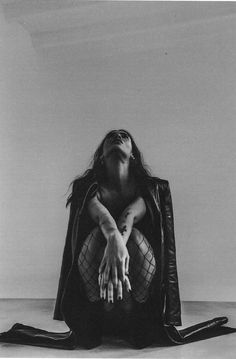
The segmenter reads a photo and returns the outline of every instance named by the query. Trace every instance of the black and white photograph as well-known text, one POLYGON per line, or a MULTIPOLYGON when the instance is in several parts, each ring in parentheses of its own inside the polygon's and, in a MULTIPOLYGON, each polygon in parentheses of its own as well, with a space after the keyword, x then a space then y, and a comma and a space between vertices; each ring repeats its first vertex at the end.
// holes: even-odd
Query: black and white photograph
POLYGON ((0 0, 0 189, 0 358, 94 358, 231 359, 236 357, 236 124, 236 1, 224 1, 6 0, 0 0))

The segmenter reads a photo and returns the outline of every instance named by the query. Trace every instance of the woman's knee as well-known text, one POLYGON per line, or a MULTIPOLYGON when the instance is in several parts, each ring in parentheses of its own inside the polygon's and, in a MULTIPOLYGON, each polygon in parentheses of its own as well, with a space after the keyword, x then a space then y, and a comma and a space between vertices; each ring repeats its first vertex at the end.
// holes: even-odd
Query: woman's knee
POLYGON ((137 228, 133 227, 127 246, 128 250, 129 250, 130 256, 135 255, 143 256, 148 257, 146 258, 153 261, 151 262, 155 262, 155 259, 152 247, 147 239, 137 228))

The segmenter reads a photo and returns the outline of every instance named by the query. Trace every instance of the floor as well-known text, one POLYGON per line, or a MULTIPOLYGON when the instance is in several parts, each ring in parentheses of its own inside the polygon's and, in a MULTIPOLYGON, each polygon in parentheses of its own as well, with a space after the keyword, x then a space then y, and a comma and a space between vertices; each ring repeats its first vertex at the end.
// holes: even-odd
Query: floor
MULTIPOLYGON (((228 335, 197 342, 180 346, 168 347, 151 347, 141 350, 134 350, 127 344, 121 340, 107 339, 103 345, 92 350, 86 350, 78 349, 71 351, 44 348, 21 345, 0 343, 0 357, 13 358, 19 357, 62 358, 145 358, 174 359, 195 359, 199 358, 204 359, 219 359, 236 359, 236 334, 230 334, 228 335)), ((52 320, 53 300, 45 299, 32 300, 28 299, 2 299, 0 302, 0 332, 9 329, 14 323, 19 322, 52 331, 68 331, 67 326, 62 322, 52 320)), ((230 302, 182 302, 182 310, 183 328, 196 323, 219 316, 226 316, 230 319, 228 325, 232 327, 236 327, 236 303, 230 302)))

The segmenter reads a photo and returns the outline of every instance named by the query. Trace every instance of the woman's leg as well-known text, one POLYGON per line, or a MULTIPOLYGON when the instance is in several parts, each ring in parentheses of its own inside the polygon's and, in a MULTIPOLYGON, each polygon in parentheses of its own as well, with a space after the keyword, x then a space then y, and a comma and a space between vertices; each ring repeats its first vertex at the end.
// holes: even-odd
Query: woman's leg
POLYGON ((156 271, 156 263, 152 247, 144 235, 137 229, 133 228, 129 239, 127 245, 130 257, 130 278, 132 289, 132 296, 136 301, 140 303, 144 303, 148 299, 149 291, 150 286, 153 278, 156 271))
POLYGON ((99 227, 96 227, 88 236, 85 241, 79 255, 78 262, 78 266, 80 274, 84 284, 87 297, 90 302, 95 302, 100 301, 100 295, 98 283, 98 277, 99 267, 103 256, 106 243, 105 239, 99 227))
MULTIPOLYGON (((131 324, 133 340, 134 345, 138 347, 148 345, 150 336, 148 332, 146 322, 151 323, 146 312, 145 302, 147 301, 149 293, 150 285, 156 270, 156 266, 155 259, 152 248, 145 236, 137 229, 133 227, 127 246, 130 256, 130 267, 129 276, 132 288, 132 303, 130 303, 130 296, 127 292, 123 291, 123 301, 120 302, 120 306, 127 312, 131 312, 131 324), (147 343, 146 336, 148 336, 148 344, 147 343)), ((102 311, 98 282, 98 271, 104 252, 106 242, 100 229, 97 226, 88 236, 85 241, 81 250, 78 260, 78 266, 81 277, 83 281, 86 293, 89 303, 90 312, 98 313, 98 305, 102 311)), ((96 321, 96 314, 92 314, 93 318, 92 323, 96 321)))
POLYGON ((149 310, 147 303, 153 278, 156 271, 156 263, 152 247, 143 234, 137 229, 133 228, 131 235, 127 244, 127 246, 130 256, 130 276, 129 274, 132 290, 132 307, 130 315, 130 339, 133 345, 137 348, 143 348, 152 344, 155 335, 153 315, 149 310))
POLYGON ((103 330, 104 333, 117 333, 117 321, 116 319, 119 315, 112 309, 116 309, 114 304, 106 301, 101 300, 100 295, 100 288, 98 284, 98 278, 99 268, 104 252, 106 244, 106 241, 99 227, 96 227, 88 236, 85 241, 81 250, 78 260, 78 266, 81 278, 82 278, 87 298, 88 298, 90 311, 92 307, 98 314, 99 311, 102 312, 102 318, 103 324, 102 331, 100 325, 100 334, 103 330))
POLYGON ((105 245, 105 241, 99 228, 97 227, 86 238, 81 249, 78 259, 78 269, 83 283, 86 296, 88 300, 78 305, 73 296, 70 302, 70 307, 66 309, 66 323, 76 336, 78 345, 89 349, 93 348, 101 344, 102 338, 103 310, 103 304, 100 299, 98 281, 98 270, 104 251, 105 245))

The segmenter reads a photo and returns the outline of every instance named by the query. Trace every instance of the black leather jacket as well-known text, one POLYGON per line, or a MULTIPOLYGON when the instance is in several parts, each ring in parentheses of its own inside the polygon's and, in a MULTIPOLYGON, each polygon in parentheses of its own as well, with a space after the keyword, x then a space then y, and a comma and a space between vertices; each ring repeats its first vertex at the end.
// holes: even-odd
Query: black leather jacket
MULTIPOLYGON (((236 329, 222 326, 228 321, 227 317, 218 317, 178 331, 175 326, 181 325, 181 313, 177 272, 172 202, 168 181, 156 178, 148 184, 142 187, 143 196, 148 210, 145 217, 139 224, 139 228, 150 241, 154 251, 157 265, 157 274, 154 278, 148 301, 150 311, 156 320, 159 327, 156 340, 162 345, 178 345, 236 332, 236 329)), ((73 303, 80 305, 87 301, 77 267, 77 257, 84 240, 95 225, 86 211, 86 202, 92 192, 97 190, 97 181, 84 179, 74 182, 68 228, 66 238, 57 297, 54 313, 54 319, 65 320, 71 309, 73 303)), ((0 342, 16 343, 63 349, 75 349, 77 345, 73 331, 62 333, 51 332, 17 323, 7 332, 0 333, 0 342)))
MULTIPOLYGON (((150 241, 154 250, 158 265, 157 276, 154 278, 152 291, 149 299, 150 309, 162 324, 179 326, 181 323, 181 310, 176 262, 176 249, 175 244, 173 212, 171 195, 168 181, 154 177, 150 183, 141 186, 142 194, 148 210, 145 217, 138 225, 139 228, 150 241)), ((70 308, 70 302, 74 299, 78 305, 86 300, 77 267, 77 258, 84 240, 95 225, 90 218, 87 212, 86 206, 86 202, 92 193, 97 189, 98 183, 94 180, 81 179, 74 182, 72 193, 69 221, 64 250, 56 303, 54 313, 54 319, 60 320, 64 320, 70 308)))

